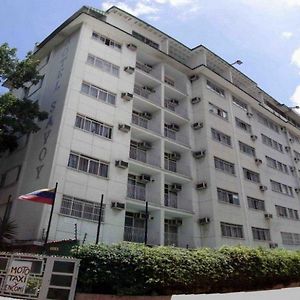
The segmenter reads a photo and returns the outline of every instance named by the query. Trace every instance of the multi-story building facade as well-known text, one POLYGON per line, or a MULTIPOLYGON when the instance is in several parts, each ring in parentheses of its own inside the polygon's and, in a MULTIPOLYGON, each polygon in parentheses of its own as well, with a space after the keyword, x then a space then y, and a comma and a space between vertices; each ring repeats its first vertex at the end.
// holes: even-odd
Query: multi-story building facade
POLYGON ((1 184, 0 197, 2 215, 6 209, 8 197, 12 198, 8 211, 18 224, 17 242, 40 243, 44 238, 50 210, 49 206, 16 199, 19 195, 41 188, 52 187, 59 182, 49 240, 73 239, 75 223, 80 241, 95 242, 101 194, 104 198, 100 241, 106 243, 125 241, 143 242, 145 227, 145 202, 149 204, 148 243, 156 245, 173 245, 183 247, 218 247, 225 244, 241 244, 256 246, 298 248, 300 244, 299 196, 300 118, 293 110, 278 102, 258 87, 256 83, 202 45, 191 49, 139 19, 115 7, 105 12, 83 7, 38 45, 35 54, 41 60, 40 72, 43 77, 40 83, 26 91, 29 98, 39 101, 41 108, 49 112, 49 119, 41 124, 41 130, 28 138, 21 138, 19 149, 2 157, 0 163, 1 184))

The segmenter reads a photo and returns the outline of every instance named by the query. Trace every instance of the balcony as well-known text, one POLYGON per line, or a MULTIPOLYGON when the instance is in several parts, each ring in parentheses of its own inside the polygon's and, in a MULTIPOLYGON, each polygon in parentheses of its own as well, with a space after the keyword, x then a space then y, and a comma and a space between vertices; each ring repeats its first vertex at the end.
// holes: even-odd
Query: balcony
POLYGON ((164 205, 168 207, 177 208, 178 206, 178 198, 177 194, 173 193, 165 193, 164 196, 164 205))
POLYGON ((182 107, 182 104, 174 104, 174 100, 172 99, 165 99, 164 103, 164 107, 170 111, 177 114, 179 116, 183 118, 188 119, 188 113, 186 108, 182 107))
POLYGON ((187 165, 183 165, 182 163, 177 161, 171 160, 165 158, 164 161, 164 166, 165 170, 167 170, 171 172, 177 173, 186 176, 190 177, 190 170, 188 166, 187 165))
POLYGON ((177 142, 186 146, 189 146, 188 137, 187 135, 179 134, 179 132, 177 132, 171 129, 165 127, 164 130, 164 136, 169 139, 177 142))
POLYGON ((150 102, 157 105, 161 105, 159 97, 154 88, 149 86, 144 86, 135 84, 134 87, 134 94, 138 95, 150 102))
POLYGON ((148 151, 134 147, 130 147, 130 150, 129 157, 134 160, 148 164, 149 164, 153 166, 160 167, 160 161, 159 157, 154 157, 149 154, 148 151))
POLYGON ((144 63, 139 61, 136 61, 136 68, 140 70, 149 74, 150 74, 153 68, 153 66, 144 63))
POLYGON ((164 243, 167 247, 167 245, 174 246, 178 246, 178 234, 176 233, 165 232, 164 237, 164 243))
POLYGON ((132 114, 132 123, 138 126, 142 127, 146 129, 148 129, 148 126, 149 120, 141 117, 135 114, 132 114))
POLYGON ((140 243, 144 243, 145 237, 145 229, 143 228, 133 227, 129 226, 125 226, 124 229, 124 241, 140 243))
POLYGON ((141 201, 145 201, 146 199, 146 187, 144 186, 135 185, 127 183, 127 197, 134 199, 141 200, 141 201))

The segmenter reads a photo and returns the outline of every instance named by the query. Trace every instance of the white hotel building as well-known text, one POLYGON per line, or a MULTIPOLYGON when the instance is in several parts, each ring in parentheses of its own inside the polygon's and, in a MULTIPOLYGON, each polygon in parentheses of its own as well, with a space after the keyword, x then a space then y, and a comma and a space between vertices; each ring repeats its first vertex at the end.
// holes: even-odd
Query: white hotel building
POLYGON ((37 46, 34 54, 41 60, 40 72, 43 77, 39 84, 26 91, 28 98, 39 101, 42 110, 49 111, 49 118, 40 125, 42 130, 26 139, 21 139, 19 148, 11 154, 2 156, 0 160, 0 208, 3 216, 10 195, 9 214, 18 224, 16 243, 40 244, 45 236, 50 210, 50 206, 17 200, 18 195, 42 188, 53 187, 58 181, 58 190, 49 240, 73 239, 76 225, 79 239, 87 242, 95 242, 101 194, 104 194, 103 220, 100 233, 100 242, 111 243, 126 241, 144 242, 145 202, 149 203, 148 243, 155 245, 173 245, 181 247, 218 247, 222 245, 242 244, 252 246, 300 248, 300 181, 300 117, 290 108, 278 102, 259 88, 255 82, 208 49, 201 45, 191 49, 143 21, 114 6, 105 12, 84 6, 66 21, 37 46))

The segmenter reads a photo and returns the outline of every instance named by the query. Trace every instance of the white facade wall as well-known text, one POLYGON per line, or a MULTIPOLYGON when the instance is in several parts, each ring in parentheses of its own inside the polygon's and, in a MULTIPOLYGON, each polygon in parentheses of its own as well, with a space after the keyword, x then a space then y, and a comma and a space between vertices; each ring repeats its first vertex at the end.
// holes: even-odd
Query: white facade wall
MULTIPOLYGON (((130 36, 132 29, 159 44, 161 50, 166 52, 170 40, 154 30, 141 26, 109 12, 106 23, 90 16, 80 16, 76 30, 71 28, 65 38, 55 47, 49 46, 44 53, 50 53, 49 62, 40 70, 45 76, 42 86, 31 98, 39 100, 41 107, 49 112, 49 118, 41 126, 41 130, 30 138, 26 146, 1 160, 0 174, 6 174, 12 167, 21 166, 18 180, 2 187, 0 191, 2 214, 5 209, 8 196, 12 194, 13 204, 9 215, 17 221, 19 226, 17 239, 42 241, 47 225, 50 207, 40 204, 18 201, 17 196, 43 187, 53 187, 58 181, 58 189, 49 240, 69 239, 74 237, 74 226, 77 225, 78 237, 81 241, 92 242, 96 240, 97 222, 77 216, 67 216, 61 209, 63 195, 77 198, 99 204, 102 193, 104 197, 104 221, 101 226, 100 242, 112 243, 124 240, 139 241, 143 238, 143 228, 136 225, 145 222, 134 217, 133 225, 128 226, 131 213, 145 212, 145 201, 128 196, 128 175, 150 175, 151 179, 145 189, 145 200, 149 202, 148 243, 157 245, 172 244, 182 247, 218 247, 222 245, 246 244, 252 246, 268 246, 272 242, 284 247, 293 248, 298 246, 283 245, 280 232, 300 233, 298 226, 299 220, 286 219, 278 216, 274 205, 279 205, 299 211, 299 198, 294 189, 300 186, 298 172, 285 174, 266 165, 266 155, 287 165, 297 167, 292 150, 300 151, 300 146, 297 142, 291 143, 289 134, 282 131, 276 132, 257 121, 256 110, 268 117, 280 127, 284 126, 295 135, 300 135, 299 130, 283 121, 265 109, 255 100, 219 75, 203 68, 198 70, 199 79, 191 83, 189 79, 190 69, 164 54, 130 36), (108 179, 68 168, 69 156, 71 151, 109 163, 108 179), (77 113, 112 126, 112 138, 108 139, 74 127, 77 113), (115 105, 105 103, 81 92, 82 82, 87 82, 117 95, 115 105), (120 67, 119 76, 114 76, 86 62, 89 53, 120 67), (130 157, 130 141, 151 143, 152 147, 147 153, 147 162, 142 162, 130 157), (223 236, 220 222, 242 225, 243 238, 223 236), (165 202, 165 185, 180 184, 182 188, 178 193, 176 207, 165 202), (237 193, 239 197, 239 206, 218 201, 217 188, 237 193), (135 93, 132 101, 123 100, 120 94, 136 92, 135 85, 151 87, 155 92, 150 94, 148 99, 135 93), (136 125, 132 120, 132 111, 141 113, 148 112, 152 115, 147 128, 136 125), (122 50, 118 51, 92 38, 93 31, 122 44, 122 50), (176 172, 165 170, 165 153, 180 153, 176 172), (272 191, 270 179, 293 187, 293 197, 272 191), (279 152, 262 143, 261 133, 292 149, 279 152), (215 157, 234 164, 235 174, 230 175, 215 168, 215 157), (254 240, 251 226, 270 230, 270 240, 260 241, 254 240), (231 147, 212 139, 212 127, 231 137, 231 147), (257 158, 262 160, 262 164, 256 164, 254 158, 240 151, 239 141, 255 148, 257 158), (266 211, 253 210, 248 207, 247 196, 265 201, 266 211), (176 140, 165 137, 164 124, 177 124, 180 129, 176 134, 176 140), (123 71, 126 66, 135 67, 137 62, 153 66, 149 74, 136 67, 133 75, 123 71), (244 178, 243 167, 259 174, 261 183, 254 183, 244 178), (250 117, 239 107, 232 103, 234 95, 248 105, 248 111, 254 114, 250 117), (224 97, 207 88, 207 79, 225 91, 224 97), (227 120, 210 112, 211 104, 227 112, 227 120), (236 117, 251 125, 251 133, 238 128, 235 121, 236 117), (165 108, 165 99, 175 99, 179 102, 174 111, 165 108), (111 209, 111 203, 115 201, 127 204, 124 210, 111 209), (115 160, 122 160, 129 163, 128 168, 120 169, 115 166, 115 160), (205 157, 195 160, 193 152, 205 149, 205 157), (119 124, 131 125, 131 130, 127 133, 118 130, 119 124), (202 121, 203 127, 198 130, 192 129, 192 124, 202 121), (197 190, 196 185, 202 182, 207 183, 207 189, 197 190), (176 83, 174 88, 165 82, 165 75, 176 83), (132 42, 138 47, 136 51, 129 50, 126 45, 132 42), (198 219, 209 218, 209 224, 200 225, 198 219), (193 97, 200 97, 201 101, 196 104, 190 104, 193 97), (260 192, 259 185, 267 185, 268 191, 260 192), (265 219, 265 213, 272 213, 273 219, 265 219), (252 133, 258 136, 256 142, 250 139, 252 133)), ((193 67, 207 62, 206 51, 202 50, 189 58, 188 62, 193 67)))

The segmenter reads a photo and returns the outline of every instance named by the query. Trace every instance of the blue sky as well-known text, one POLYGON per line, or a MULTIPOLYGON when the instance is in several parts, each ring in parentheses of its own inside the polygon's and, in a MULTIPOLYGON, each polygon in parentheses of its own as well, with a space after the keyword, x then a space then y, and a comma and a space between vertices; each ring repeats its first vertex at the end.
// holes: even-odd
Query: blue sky
POLYGON ((42 40, 66 19, 83 5, 106 9, 114 4, 144 20, 190 47, 202 44, 229 62, 233 62, 237 59, 243 60, 243 64, 237 68, 257 82, 260 87, 276 99, 290 106, 300 104, 300 0, 142 0, 138 1, 132 0, 119 1, 109 0, 104 1, 88 0, 26 0, 1 0, 0 17, 3 25, 0 34, 0 43, 8 42, 10 46, 18 48, 18 55, 22 57, 33 48, 34 43, 42 40))

